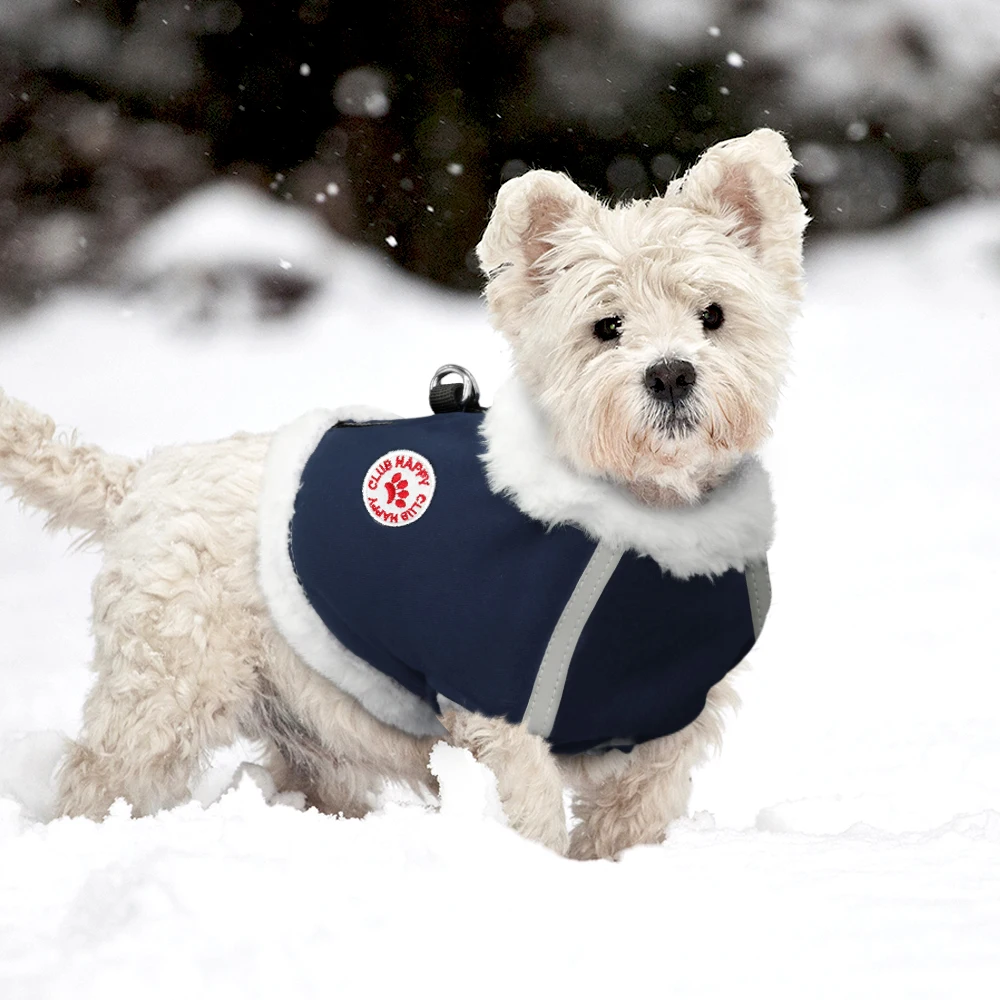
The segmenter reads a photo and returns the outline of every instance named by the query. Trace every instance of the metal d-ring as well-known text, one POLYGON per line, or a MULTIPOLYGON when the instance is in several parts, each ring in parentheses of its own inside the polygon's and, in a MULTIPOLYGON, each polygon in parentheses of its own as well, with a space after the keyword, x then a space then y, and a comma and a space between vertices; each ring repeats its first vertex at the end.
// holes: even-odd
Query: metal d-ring
POLYGON ((479 387, 473 375, 464 367, 454 364, 444 364, 436 370, 431 380, 429 389, 431 393, 444 383, 445 376, 456 375, 461 378, 462 390, 460 405, 462 410, 471 405, 478 405, 479 395, 479 387))

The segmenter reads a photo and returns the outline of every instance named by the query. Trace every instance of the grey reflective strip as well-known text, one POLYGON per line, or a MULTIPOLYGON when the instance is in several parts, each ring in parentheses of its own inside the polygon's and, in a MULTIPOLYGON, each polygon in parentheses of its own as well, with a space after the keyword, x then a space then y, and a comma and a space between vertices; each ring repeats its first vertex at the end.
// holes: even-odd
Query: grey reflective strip
POLYGON ((771 587, 767 562, 765 558, 752 563, 747 563, 745 571, 755 638, 759 637, 771 603, 771 587))
POLYGON ((529 732, 547 738, 551 733, 562 696, 570 664, 582 631, 621 558, 622 551, 603 544, 598 545, 575 587, 552 633, 538 671, 523 720, 529 732))

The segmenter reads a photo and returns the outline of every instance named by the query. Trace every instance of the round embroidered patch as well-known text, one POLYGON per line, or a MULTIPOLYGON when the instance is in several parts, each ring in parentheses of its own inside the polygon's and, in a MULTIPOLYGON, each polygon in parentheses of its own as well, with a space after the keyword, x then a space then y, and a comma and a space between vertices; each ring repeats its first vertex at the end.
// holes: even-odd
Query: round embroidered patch
POLYGON ((384 454, 370 466, 362 484, 362 497, 366 508, 373 519, 386 526, 401 526, 413 523, 423 515, 432 500, 436 484, 436 477, 431 463, 420 454, 406 449, 399 449, 384 454))

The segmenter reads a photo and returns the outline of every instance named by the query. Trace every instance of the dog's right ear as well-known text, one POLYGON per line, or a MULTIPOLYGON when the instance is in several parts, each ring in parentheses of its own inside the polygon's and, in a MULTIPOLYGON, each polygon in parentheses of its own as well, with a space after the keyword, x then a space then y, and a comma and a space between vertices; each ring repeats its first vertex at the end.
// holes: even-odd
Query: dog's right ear
POLYGON ((501 187, 488 226, 476 250, 484 274, 490 279, 503 268, 517 268, 527 279, 541 278, 540 258, 555 245, 553 236, 575 211, 589 201, 589 196, 564 174, 543 170, 533 170, 508 181, 501 187))

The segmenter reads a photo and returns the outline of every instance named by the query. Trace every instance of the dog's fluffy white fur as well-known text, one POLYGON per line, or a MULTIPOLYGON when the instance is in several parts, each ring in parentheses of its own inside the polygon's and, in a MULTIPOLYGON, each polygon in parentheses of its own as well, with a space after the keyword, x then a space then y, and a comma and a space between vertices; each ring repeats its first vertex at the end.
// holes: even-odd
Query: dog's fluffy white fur
MULTIPOLYGON (((443 718, 335 642, 301 596, 284 544, 299 474, 312 448, 333 420, 380 415, 365 408, 312 414, 273 436, 240 435, 215 443, 157 450, 140 463, 56 437, 53 421, 0 392, 0 478, 24 503, 47 510, 51 527, 77 529, 103 544, 104 564, 94 586, 95 683, 86 703, 83 731, 60 772, 60 810, 101 819, 116 797, 125 797, 138 815, 180 802, 208 751, 241 735, 264 741, 274 785, 331 812, 362 815, 382 781, 396 779, 433 792, 427 754, 442 733, 492 768, 513 828, 573 858, 612 857, 633 844, 657 841, 687 806, 690 771, 720 739, 723 711, 736 702, 728 679, 712 689, 703 715, 681 732, 623 752, 557 758, 525 728, 449 707, 443 718), (577 823, 570 837, 561 804, 564 783, 572 785, 577 823)), ((493 322, 512 342, 516 376, 498 395, 484 423, 483 457, 491 485, 543 523, 573 522, 597 539, 633 547, 678 576, 721 572, 759 557, 770 544, 773 516, 766 474, 752 455, 766 437, 787 361, 788 331, 801 297, 801 243, 806 217, 790 174, 794 163, 780 135, 763 130, 714 147, 661 198, 609 209, 557 174, 536 170, 505 184, 479 249, 493 322), (684 360, 698 377, 685 400, 653 398, 643 373, 673 358, 684 360), (615 316, 616 339, 595 337, 595 322, 615 316), (714 302, 724 310, 722 327, 709 330, 705 309, 714 302)))

